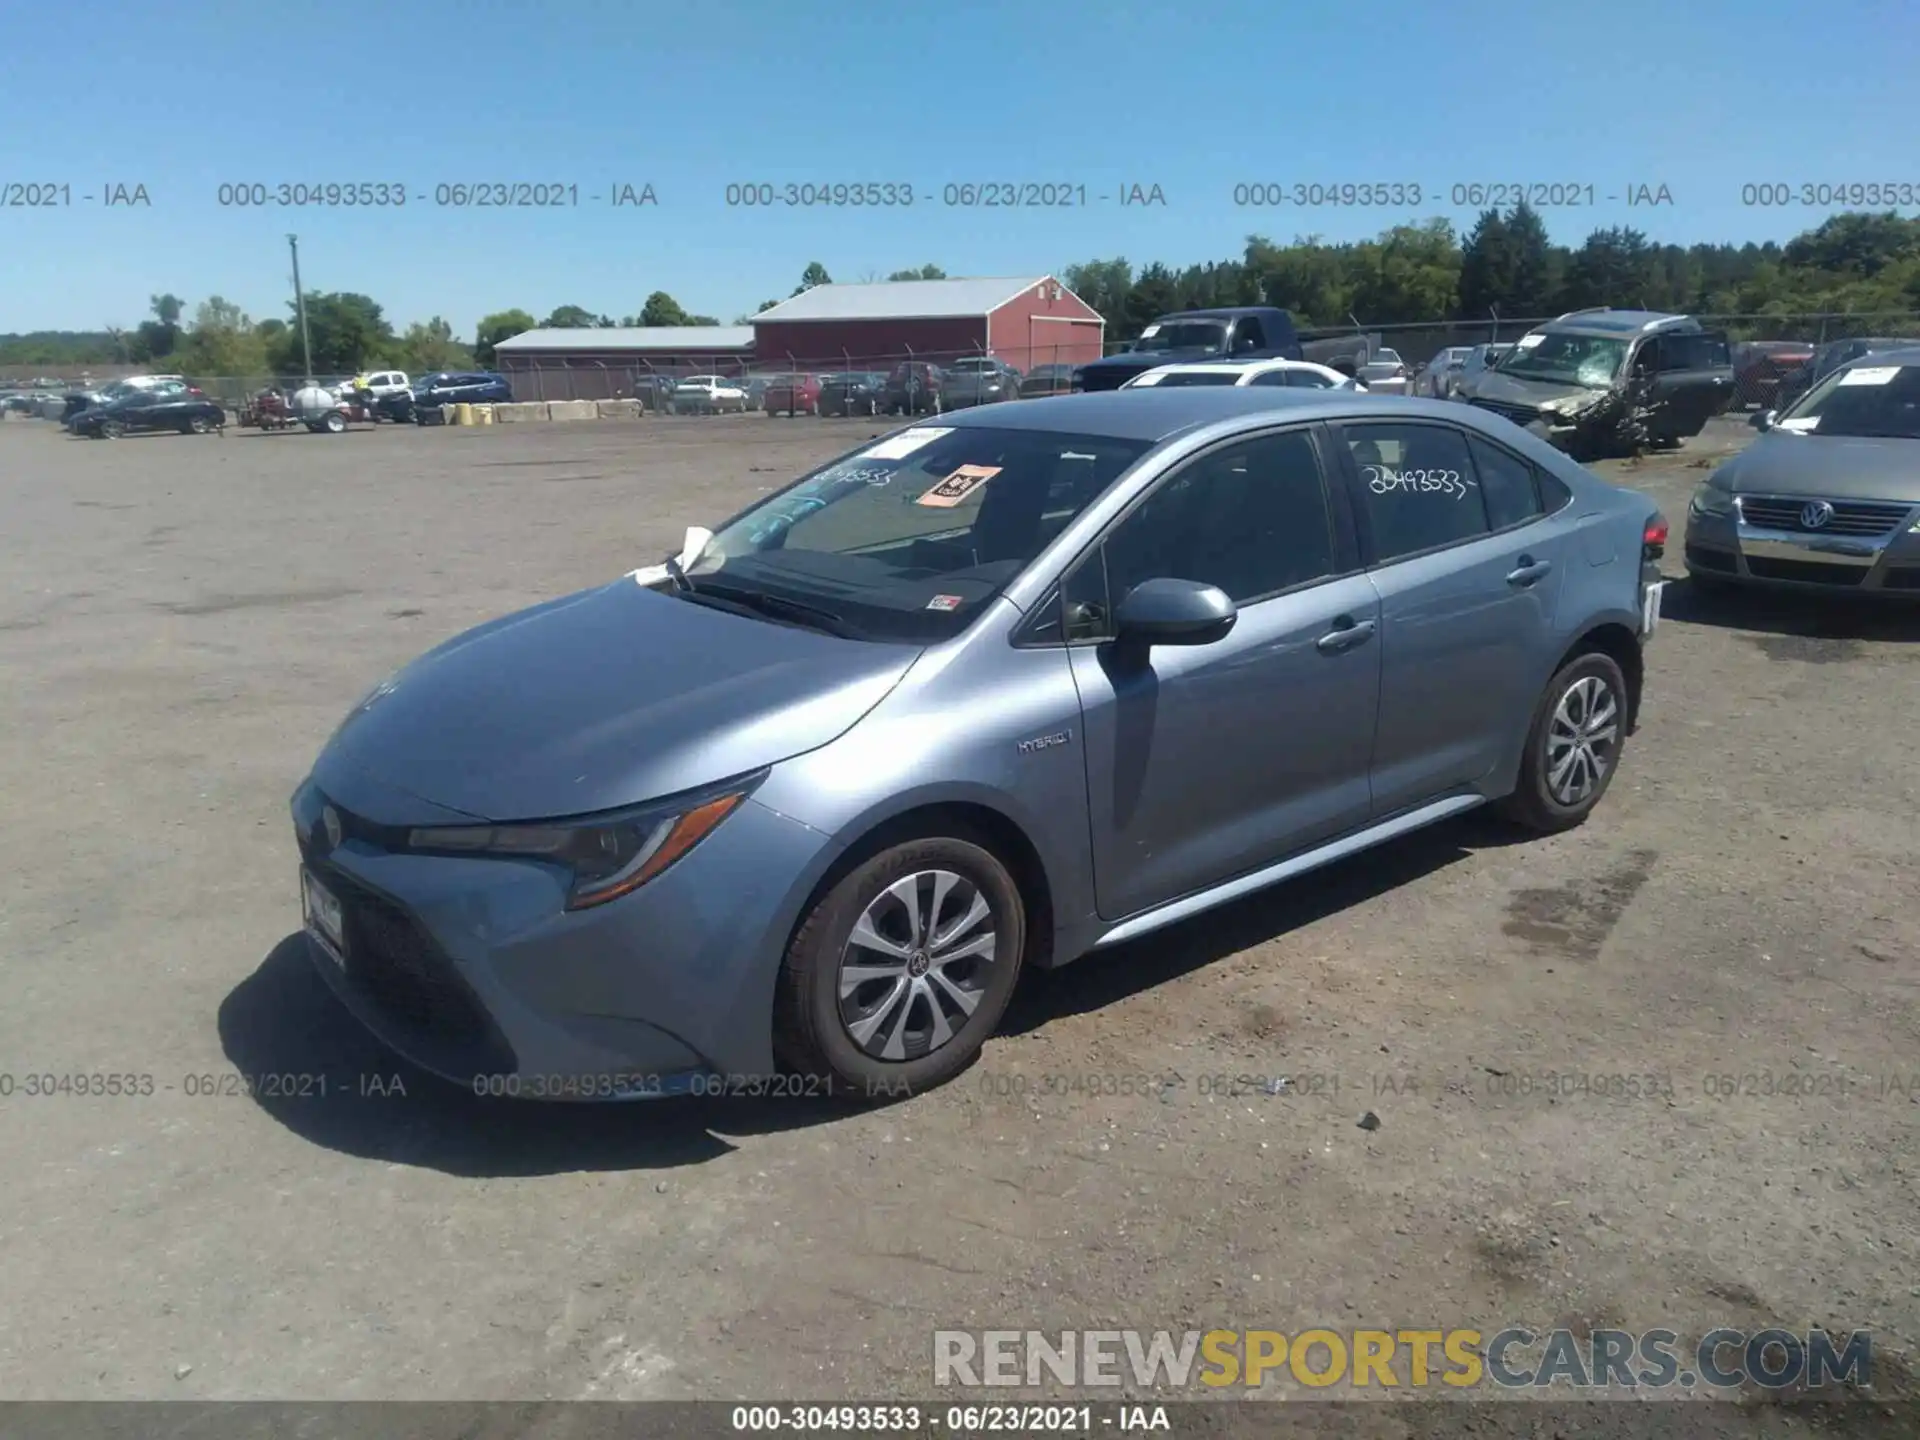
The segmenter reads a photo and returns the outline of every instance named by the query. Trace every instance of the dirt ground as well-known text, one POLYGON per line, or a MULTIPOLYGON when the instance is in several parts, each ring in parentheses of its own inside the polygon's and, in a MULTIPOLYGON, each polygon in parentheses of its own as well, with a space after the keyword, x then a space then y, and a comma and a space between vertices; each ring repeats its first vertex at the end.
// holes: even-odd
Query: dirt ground
MULTIPOLYGON (((1901 1385, 1920 1330, 1920 982, 1914 853, 1920 849, 1920 616, 1762 601, 1707 606, 1676 584, 1651 660, 1644 725, 1596 819, 1572 835, 1524 844, 1471 816, 1029 985, 977 1068, 946 1089, 866 1114, 783 1100, 559 1108, 472 1099, 395 1063, 339 1011, 303 957, 287 797, 349 703, 400 662, 478 620, 657 561, 690 522, 712 520, 874 431, 872 423, 751 418, 79 443, 36 421, 0 425, 0 1037, 1 1394, 9 1398, 879 1398, 930 1394, 934 1328, 1482 1327, 1871 1328, 1878 1382, 1901 1385), (27 1075, 150 1076, 151 1094, 27 1096, 27 1075), (327 1098, 255 1100, 225 1087, 257 1074, 326 1075, 327 1098), (1553 1076, 1659 1077, 1632 1097, 1549 1087, 1553 1076)), ((1748 432, 1724 421, 1674 457, 1604 468, 1657 497, 1679 532, 1690 487, 1748 432)))

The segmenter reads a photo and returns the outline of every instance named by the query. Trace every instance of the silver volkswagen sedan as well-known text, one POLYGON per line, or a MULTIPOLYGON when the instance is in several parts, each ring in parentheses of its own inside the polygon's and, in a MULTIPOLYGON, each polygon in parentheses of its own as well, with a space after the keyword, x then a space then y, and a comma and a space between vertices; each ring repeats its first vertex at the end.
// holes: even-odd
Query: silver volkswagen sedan
POLYGON ((1684 543, 1685 567, 1696 584, 1754 584, 1920 600, 1920 348, 1866 355, 1829 376, 1783 413, 1764 411, 1751 422, 1764 432, 1756 442, 1717 470, 1696 492, 1690 504, 1684 543))

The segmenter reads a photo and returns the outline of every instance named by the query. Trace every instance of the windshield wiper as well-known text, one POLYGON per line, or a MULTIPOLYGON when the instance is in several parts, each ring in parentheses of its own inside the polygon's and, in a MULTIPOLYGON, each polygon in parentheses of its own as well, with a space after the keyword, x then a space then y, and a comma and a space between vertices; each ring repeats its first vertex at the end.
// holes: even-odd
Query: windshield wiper
POLYGON ((717 586, 708 581, 697 591, 688 586, 688 593, 697 600, 714 600, 733 608, 781 621, 798 624, 842 638, 861 638, 858 632, 833 611, 753 590, 728 586, 717 586))
POLYGON ((668 576, 675 584, 678 589, 685 593, 695 593, 695 588, 676 555, 670 554, 664 559, 664 567, 668 576))

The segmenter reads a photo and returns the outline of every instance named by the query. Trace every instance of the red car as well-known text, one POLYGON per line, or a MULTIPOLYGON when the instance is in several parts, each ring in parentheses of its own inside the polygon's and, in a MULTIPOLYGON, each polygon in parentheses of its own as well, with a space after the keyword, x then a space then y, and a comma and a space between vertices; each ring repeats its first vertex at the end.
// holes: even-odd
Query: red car
POLYGON ((768 415, 783 414, 816 414, 821 390, 820 377, 810 374, 797 374, 776 378, 767 385, 764 392, 764 410, 768 415))
POLYGON ((1754 406, 1764 409, 1776 405, 1784 380, 1812 363, 1815 348, 1812 343, 1792 341, 1760 341, 1734 346, 1734 405, 1739 408, 1754 406))

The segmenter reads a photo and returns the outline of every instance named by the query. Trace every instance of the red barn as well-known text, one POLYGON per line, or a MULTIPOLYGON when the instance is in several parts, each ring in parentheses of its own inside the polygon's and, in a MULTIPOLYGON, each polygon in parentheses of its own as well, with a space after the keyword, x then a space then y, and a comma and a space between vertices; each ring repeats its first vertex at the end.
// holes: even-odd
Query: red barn
POLYGON ((969 356, 991 355, 1025 372, 1044 364, 1083 364, 1103 354, 1104 319, 1052 276, 924 280, 816 286, 753 317, 756 361, 763 367, 791 362, 799 369, 853 368, 880 369, 911 359, 938 364, 969 356))

